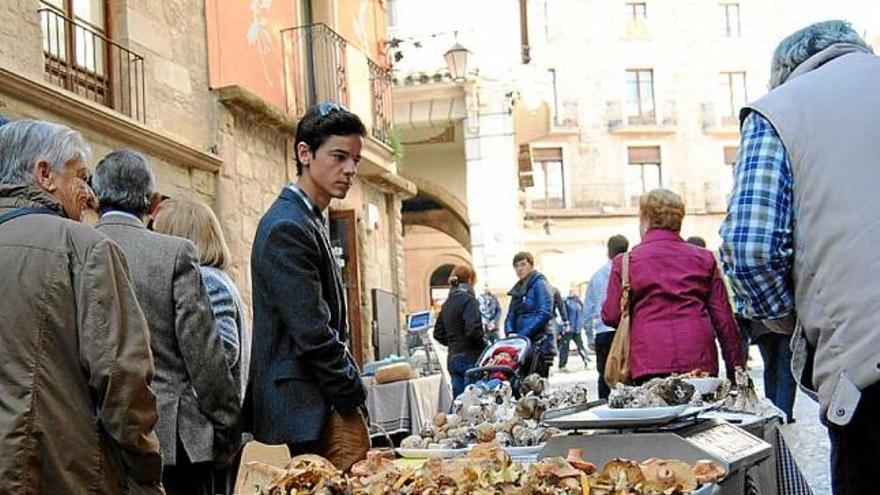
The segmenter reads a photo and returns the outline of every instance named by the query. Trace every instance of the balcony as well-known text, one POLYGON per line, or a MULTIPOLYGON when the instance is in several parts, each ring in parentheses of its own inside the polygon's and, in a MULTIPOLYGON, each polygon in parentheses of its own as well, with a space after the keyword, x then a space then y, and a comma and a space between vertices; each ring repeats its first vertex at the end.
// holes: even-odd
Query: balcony
POLYGON ((703 132, 709 135, 726 138, 735 138, 739 136, 739 122, 738 115, 730 115, 731 111, 725 112, 728 115, 722 115, 717 104, 710 102, 701 104, 703 132))
POLYGON ((558 104, 550 120, 550 129, 551 133, 556 134, 577 133, 579 130, 579 107, 577 101, 565 100, 558 104))
POLYGON ((625 115, 624 109, 625 105, 620 99, 607 102, 606 115, 609 133, 624 135, 667 135, 676 133, 677 119, 676 105, 674 100, 666 100, 661 103, 659 114, 656 108, 652 111, 629 115, 625 115))
POLYGON ((146 122, 144 83, 144 61, 143 57, 114 42, 88 24, 68 17, 55 8, 46 4, 37 11, 43 34, 44 72, 46 81, 94 102, 114 110, 142 123, 146 122))
POLYGON ((387 145, 391 145, 391 127, 393 122, 391 96, 391 75, 389 70, 371 59, 350 44, 340 35, 323 23, 319 23, 282 30, 282 38, 287 112, 301 116, 313 105, 323 101, 331 101, 341 104, 361 117, 368 129, 371 137, 387 145))

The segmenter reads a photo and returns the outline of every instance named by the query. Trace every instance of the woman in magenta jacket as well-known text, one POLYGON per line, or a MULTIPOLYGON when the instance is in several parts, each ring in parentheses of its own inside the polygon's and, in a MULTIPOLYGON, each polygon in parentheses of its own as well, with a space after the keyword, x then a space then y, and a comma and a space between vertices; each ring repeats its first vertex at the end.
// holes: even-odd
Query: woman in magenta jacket
MULTIPOLYGON (((640 200, 640 227, 642 242, 631 251, 629 272, 632 291, 632 311, 630 353, 632 378, 635 383, 642 383, 650 378, 699 369, 717 376, 719 369, 716 337, 720 342, 728 377, 733 378, 734 367, 743 366, 739 334, 716 259, 710 251, 687 243, 679 235, 686 208, 680 196, 666 189, 656 189, 642 196, 640 200)), ((620 321, 621 273, 622 254, 613 260, 607 295, 602 310, 602 318, 606 325, 616 328, 620 321)))

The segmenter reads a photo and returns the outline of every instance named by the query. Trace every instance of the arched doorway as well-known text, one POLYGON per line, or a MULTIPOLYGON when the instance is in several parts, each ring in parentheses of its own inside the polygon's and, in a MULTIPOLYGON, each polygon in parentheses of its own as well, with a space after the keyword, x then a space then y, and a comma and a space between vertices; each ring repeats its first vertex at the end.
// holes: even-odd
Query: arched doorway
POLYGON ((448 280, 455 265, 447 263, 439 266, 432 271, 429 281, 430 299, 431 307, 436 310, 441 306, 448 296, 449 287, 448 280))

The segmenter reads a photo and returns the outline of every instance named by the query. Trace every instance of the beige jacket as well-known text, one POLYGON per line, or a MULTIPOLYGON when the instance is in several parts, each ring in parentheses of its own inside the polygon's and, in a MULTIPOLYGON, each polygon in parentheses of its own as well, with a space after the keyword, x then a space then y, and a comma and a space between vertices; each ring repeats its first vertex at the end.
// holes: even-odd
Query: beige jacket
POLYGON ((22 206, 41 205, 57 211, 59 215, 38 214, 21 217, 0 225, 0 396, 0 493, 31 494, 90 494, 163 493, 160 487, 162 462, 154 427, 157 420, 156 399, 150 387, 153 371, 147 324, 136 300, 123 254, 115 244, 92 228, 61 217, 62 206, 48 194, 32 186, 0 185, 0 215, 22 206))
POLYGON ((771 122, 783 142, 791 165, 794 214, 792 285, 795 291, 798 325, 793 338, 793 367, 796 377, 802 377, 808 366, 809 348, 816 351, 810 379, 817 392, 821 410, 829 422, 841 425, 849 423, 858 406, 862 390, 880 380, 880 289, 875 282, 880 278, 880 200, 877 189, 880 178, 880 155, 877 151, 880 133, 877 123, 877 110, 880 106, 880 58, 855 45, 836 44, 818 53, 798 66, 786 82, 744 110, 758 112, 771 122))

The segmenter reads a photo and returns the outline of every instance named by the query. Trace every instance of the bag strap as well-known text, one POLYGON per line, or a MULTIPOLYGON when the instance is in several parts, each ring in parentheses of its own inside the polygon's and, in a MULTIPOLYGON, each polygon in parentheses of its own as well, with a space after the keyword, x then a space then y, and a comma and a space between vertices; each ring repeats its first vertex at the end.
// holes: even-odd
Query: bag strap
POLYGON ((45 214, 58 215, 55 211, 42 206, 35 206, 31 207, 24 207, 18 208, 0 216, 0 224, 2 224, 20 217, 32 214, 45 214))
POLYGON ((629 315, 630 309, 631 290, 629 273, 630 257, 630 251, 623 254, 621 266, 621 277, 622 285, 620 305, 621 309, 621 315, 629 315))

